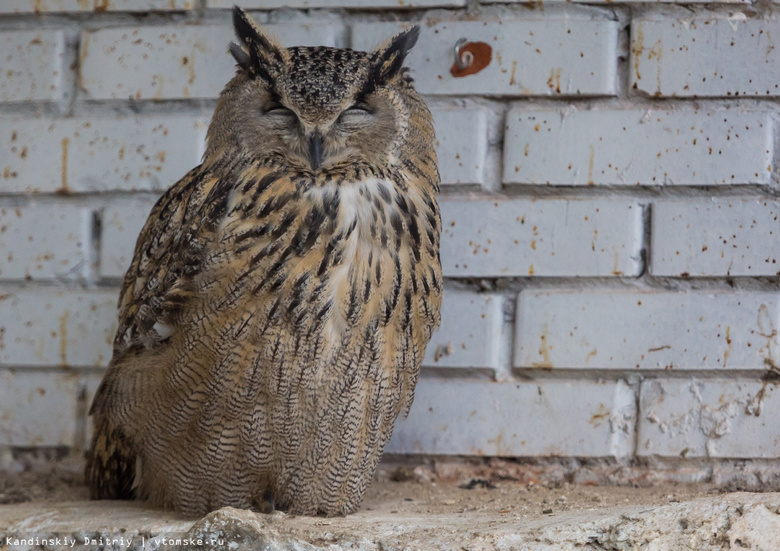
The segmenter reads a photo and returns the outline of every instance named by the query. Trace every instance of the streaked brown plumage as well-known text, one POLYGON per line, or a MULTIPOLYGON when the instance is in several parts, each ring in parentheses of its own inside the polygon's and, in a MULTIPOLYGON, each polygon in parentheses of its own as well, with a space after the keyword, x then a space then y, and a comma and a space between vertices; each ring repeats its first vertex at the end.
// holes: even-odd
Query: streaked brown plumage
POLYGON ((282 48, 268 38, 242 10, 235 8, 234 23, 244 46, 230 45, 239 70, 222 94, 210 127, 205 161, 163 194, 142 230, 121 292, 119 322, 112 361, 92 405, 95 429, 86 473, 93 498, 141 498, 195 516, 223 506, 262 508, 269 497, 277 508, 297 514, 343 515, 357 509, 398 416, 410 408, 425 348, 440 318, 442 280, 439 258, 440 220, 437 201, 439 183, 431 115, 401 65, 417 37, 416 28, 399 35, 371 54, 331 48, 282 48))

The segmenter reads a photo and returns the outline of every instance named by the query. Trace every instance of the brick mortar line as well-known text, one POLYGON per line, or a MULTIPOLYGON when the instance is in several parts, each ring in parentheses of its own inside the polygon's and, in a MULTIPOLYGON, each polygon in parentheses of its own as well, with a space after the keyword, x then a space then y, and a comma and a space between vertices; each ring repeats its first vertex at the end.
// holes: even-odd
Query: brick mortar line
POLYGON ((642 205, 642 235, 640 248, 641 264, 641 271, 638 278, 646 277, 650 277, 649 273, 652 257, 652 219, 653 203, 649 202, 642 205))
POLYGON ((575 200, 580 199, 635 199, 646 204, 655 200, 688 198, 693 199, 725 198, 738 199, 758 199, 777 200, 780 196, 780 188, 761 184, 730 184, 707 186, 680 185, 670 186, 659 184, 654 187, 649 185, 608 185, 576 186, 572 185, 562 186, 542 184, 506 184, 498 181, 501 187, 499 191, 450 189, 460 184, 448 184, 439 196, 445 200, 476 200, 543 199, 575 200))
POLYGON ((759 368, 745 369, 727 369, 722 371, 711 369, 691 369, 675 368, 667 370, 662 368, 643 368, 639 369, 625 368, 608 369, 595 367, 571 368, 554 368, 545 369, 535 368, 513 367, 511 371, 515 381, 539 382, 569 380, 580 380, 614 382, 624 381, 631 385, 640 384, 645 381, 666 380, 685 381, 690 382, 722 380, 727 381, 740 381, 749 382, 764 381, 770 384, 780 385, 780 379, 775 380, 767 376, 768 370, 759 368))
MULTIPOLYGON (((666 369, 644 368, 640 369, 620 368, 609 369, 601 368, 534 368, 512 367, 500 378, 494 378, 491 374, 500 372, 491 368, 443 368, 422 365, 421 380, 433 382, 480 382, 502 384, 539 384, 570 381, 603 382, 609 384, 613 384, 623 381, 639 394, 639 386, 645 381, 707 382, 755 383, 761 381, 771 385, 780 385, 780 380, 767 376, 768 371, 764 369, 727 369, 723 370, 705 369, 666 369)), ((26 365, 0 363, 0 371, 15 374, 69 374, 82 377, 101 376, 106 372, 107 366, 46 364, 26 365)))
MULTIPOLYGON (((605 282, 602 277, 556 277, 532 276, 523 281, 513 278, 484 277, 475 282, 449 277, 444 278, 445 292, 466 292, 478 295, 497 295, 509 300, 515 300, 520 292, 550 291, 591 293, 614 292, 627 292, 687 295, 691 293, 716 294, 723 296, 748 295, 758 293, 780 293, 780 282, 776 276, 755 276, 696 278, 649 278, 645 276, 634 278, 615 278, 605 282)), ((31 280, 15 279, 0 279, 0 295, 32 290, 77 290, 86 292, 119 291, 123 277, 103 277, 96 274, 92 277, 54 278, 35 278, 31 280)), ((89 256, 87 262, 93 262, 91 271, 98 272, 100 264, 94 264, 94 256, 89 256)))
POLYGON ((641 397, 641 387, 643 380, 642 378, 633 378, 632 380, 627 381, 633 394, 634 400, 633 404, 634 410, 634 415, 631 438, 631 449, 629 457, 634 458, 638 457, 639 448, 640 444, 639 440, 639 436, 642 418, 641 397))
POLYGON ((64 100, 55 103, 65 114, 72 114, 79 100, 80 91, 79 87, 80 73, 78 69, 80 58, 80 50, 81 38, 80 33, 73 31, 65 31, 65 42, 61 67, 65 68, 62 75, 64 100))
MULTIPOLYGON (((447 184, 440 196, 440 202, 469 201, 497 201, 542 199, 564 201, 608 199, 623 200, 635 199, 642 204, 649 203, 655 200, 678 199, 713 199, 754 200, 764 199, 775 202, 780 196, 780 189, 750 184, 738 185, 725 185, 720 188, 708 189, 692 186, 682 186, 671 188, 660 186, 664 190, 657 190, 649 187, 607 186, 576 187, 536 185, 505 185, 500 191, 480 190, 478 184, 447 184)), ((173 179, 168 187, 153 191, 136 191, 114 190, 98 192, 70 193, 0 193, 0 207, 26 206, 32 204, 44 205, 88 202, 95 201, 102 203, 115 200, 152 199, 158 197, 176 183, 173 179)))
MULTIPOLYGON (((699 186, 660 186, 656 189, 649 186, 570 186, 524 185, 504 184, 500 191, 481 190, 479 184, 447 184, 440 196, 440 202, 475 201, 547 200, 551 201, 608 200, 638 201, 641 206, 657 201, 676 199, 700 199, 704 202, 710 199, 759 200, 776 201, 780 199, 780 188, 750 184, 738 185, 732 184, 710 188, 699 186)), ((160 197, 167 189, 176 183, 173 179, 168 187, 153 191, 112 190, 108 191, 60 194, 56 193, 0 193, 0 208, 8 208, 67 204, 82 205, 88 208, 101 208, 115 201, 153 201, 160 197)))
MULTIPOLYGON (((448 108, 454 103, 466 103, 466 109, 483 107, 489 109, 499 105, 509 107, 529 107, 528 111, 564 110, 569 107, 581 110, 620 111, 643 110, 701 112, 727 112, 733 109, 751 113, 777 114, 780 110, 780 92, 772 96, 697 96, 686 97, 664 96, 656 97, 633 92, 626 97, 597 95, 593 96, 579 95, 501 95, 479 94, 425 94, 424 98, 430 107, 448 108)), ((115 113, 115 108, 127 105, 133 106, 133 114, 164 112, 171 107, 194 110, 212 108, 218 100, 217 96, 211 98, 133 99, 94 99, 80 98, 78 107, 88 107, 92 110, 104 108, 106 113, 115 113)), ((39 109, 55 102, 45 101, 29 101, 25 103, 39 109)), ((225 63, 231 64, 225 43, 225 63)), ((13 104, 0 102, 0 106, 13 104)))
POLYGON ((0 371, 5 372, 31 374, 41 373, 42 374, 72 374, 75 376, 83 376, 96 375, 105 373, 106 367, 92 366, 74 366, 52 365, 26 365, 22 366, 13 364, 0 364, 0 371))
MULTIPOLYGON (((625 97, 609 96, 562 95, 558 96, 542 95, 536 96, 472 94, 465 95, 443 94, 425 94, 425 101, 432 107, 449 108, 448 102, 465 102, 468 108, 489 108, 499 105, 509 108, 530 106, 529 111, 563 110, 570 107, 581 110, 626 111, 634 110, 704 112, 727 112, 733 109, 751 113, 761 113, 776 114, 780 111, 780 92, 774 96, 720 96, 678 97, 670 96, 654 97, 636 93, 625 97)), ((189 108, 194 110, 210 108, 219 100, 216 96, 212 98, 181 98, 157 100, 153 99, 87 99, 82 97, 78 103, 79 107, 94 109, 106 109, 106 113, 113 113, 116 108, 131 104, 134 114, 166 112, 166 108, 179 107, 183 110, 189 108)), ((226 42, 225 55, 225 63, 230 63, 226 42)), ((44 108, 48 102, 25 102, 32 105, 38 103, 44 108)))
MULTIPOLYGON (((81 207, 95 210, 124 203, 128 205, 145 201, 154 202, 163 194, 165 190, 159 191, 112 191, 100 193, 71 193, 67 194, 47 193, 32 193, 0 194, 0 208, 26 208, 45 207, 65 205, 81 207)), ((172 186, 176 182, 170 182, 172 186)))
MULTIPOLYGON (((498 342, 499 352, 498 363, 498 367, 495 371, 495 376, 496 380, 513 379, 512 368, 512 359, 514 354, 515 336, 516 298, 509 295, 500 295, 502 300, 501 332, 498 342)), ((445 279, 445 293, 447 284, 445 279)))
MULTIPOLYGON (((536 466, 561 466, 579 468, 598 467, 602 466, 629 467, 656 466, 660 469, 672 467, 676 468, 683 467, 701 468, 725 466, 733 466, 744 467, 745 458, 726 458, 701 456, 686 458, 678 456, 638 456, 627 462, 622 458, 617 458, 613 456, 557 456, 553 455, 541 456, 533 456, 495 457, 503 462, 510 464, 536 466)), ((482 466, 494 457, 463 454, 454 455, 434 454, 406 453, 402 454, 388 453, 383 455, 383 462, 401 465, 412 463, 416 466, 425 461, 451 463, 460 463, 471 466, 482 466)), ((751 464, 755 466, 780 467, 776 458, 764 458, 758 457, 751 460, 751 464)))
POLYGON ((103 261, 101 253, 101 247, 103 236, 103 225, 102 212, 99 210, 91 210, 91 221, 89 231, 89 242, 86 246, 85 256, 86 256, 88 275, 86 280, 91 282, 100 281, 100 269, 103 261))
MULTIPOLYGON (((762 293, 780 293, 780 280, 774 276, 747 276, 733 277, 727 276, 700 278, 676 278, 643 275, 635 278, 625 277, 556 277, 534 276, 523 278, 504 278, 496 277, 474 278, 444 278, 444 292, 461 292, 482 295, 497 295, 514 301, 520 292, 544 291, 577 292, 582 294, 597 293, 608 291, 647 292, 685 296, 692 292, 704 294, 713 293, 723 296, 735 296, 762 293)), ((75 290, 100 292, 110 290, 120 291, 121 278, 111 277, 97 277, 93 279, 80 278, 68 279, 34 279, 30 281, 7 279, 0 280, 0 295, 35 289, 59 291, 75 290)))
POLYGON ((720 295, 734 295, 754 293, 780 293, 780 279, 775 276, 743 276, 735 277, 727 276, 692 278, 657 277, 645 274, 639 277, 610 277, 606 276, 586 277, 557 277, 531 276, 523 278, 460 278, 444 277, 445 291, 467 291, 483 294, 495 294, 510 297, 515 296, 523 291, 559 291, 563 292, 580 291, 584 293, 608 291, 643 292, 658 292, 683 295, 693 292, 708 293, 716 293, 720 295))

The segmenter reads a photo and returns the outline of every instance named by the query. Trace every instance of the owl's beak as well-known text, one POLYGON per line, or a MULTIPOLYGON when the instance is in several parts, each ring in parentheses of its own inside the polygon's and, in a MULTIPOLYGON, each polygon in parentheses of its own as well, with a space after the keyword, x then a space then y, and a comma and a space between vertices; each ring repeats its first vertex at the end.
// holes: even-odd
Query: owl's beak
POLYGON ((318 170, 322 165, 323 145, 321 133, 317 130, 314 131, 309 138, 309 149, 310 163, 313 170, 318 170))

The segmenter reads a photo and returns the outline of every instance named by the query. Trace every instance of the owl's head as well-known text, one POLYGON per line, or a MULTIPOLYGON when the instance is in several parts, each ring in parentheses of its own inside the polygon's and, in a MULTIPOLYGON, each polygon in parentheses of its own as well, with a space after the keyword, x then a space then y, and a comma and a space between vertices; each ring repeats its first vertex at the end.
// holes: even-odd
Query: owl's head
POLYGON ((291 168, 314 173, 356 163, 376 166, 391 163, 409 130, 409 92, 417 99, 402 63, 417 40, 420 27, 414 27, 397 35, 371 53, 325 47, 283 47, 265 33, 245 11, 236 6, 233 13, 235 31, 242 44, 231 44, 230 50, 237 63, 237 74, 222 92, 209 132, 209 152, 234 151, 256 160, 277 160, 291 168))

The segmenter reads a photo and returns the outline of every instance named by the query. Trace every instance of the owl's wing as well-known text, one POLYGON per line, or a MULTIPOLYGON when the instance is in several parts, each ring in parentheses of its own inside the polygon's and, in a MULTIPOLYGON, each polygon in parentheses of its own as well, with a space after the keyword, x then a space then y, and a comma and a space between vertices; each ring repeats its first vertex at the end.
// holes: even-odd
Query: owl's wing
POLYGON ((125 430, 110 412, 110 408, 137 402, 138 396, 121 390, 118 385, 128 367, 126 360, 138 352, 158 346, 167 336, 167 324, 179 301, 184 299, 191 279, 201 268, 205 251, 224 212, 229 189, 211 172, 198 166, 167 191, 154 206, 137 241, 132 262, 125 275, 119 300, 119 321, 114 343, 113 357, 105 375, 94 396, 90 412, 94 417, 94 431, 85 473, 92 499, 124 499, 132 497, 135 492, 137 450, 125 430))
POLYGON ((135 347, 152 348, 168 337, 170 314, 188 297, 192 277, 198 273, 203 261, 205 248, 212 242, 217 225, 224 215, 229 191, 228 186, 212 173, 197 166, 165 193, 154 206, 138 238, 131 264, 125 275, 119 299, 119 325, 114 341, 114 358, 135 347))

